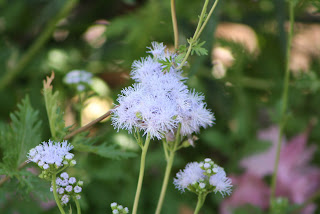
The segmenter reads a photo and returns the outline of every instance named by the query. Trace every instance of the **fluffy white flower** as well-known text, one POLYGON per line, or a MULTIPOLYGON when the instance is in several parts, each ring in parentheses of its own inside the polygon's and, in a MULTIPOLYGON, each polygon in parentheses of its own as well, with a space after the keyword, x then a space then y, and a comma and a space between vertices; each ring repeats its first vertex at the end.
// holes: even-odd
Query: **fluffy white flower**
POLYGON ((152 138, 162 139, 168 133, 173 133, 181 122, 181 133, 184 137, 194 132, 199 132, 200 127, 212 126, 214 118, 212 113, 206 109, 206 105, 203 101, 205 97, 195 92, 190 92, 184 82, 186 78, 182 76, 182 70, 177 70, 174 66, 175 54, 164 50, 167 48, 161 43, 153 42, 149 52, 154 56, 149 56, 133 63, 132 68, 131 77, 137 82, 130 87, 123 89, 117 100, 119 104, 117 108, 113 110, 112 123, 116 129, 126 129, 131 133, 135 128, 147 134, 152 138), (172 66, 168 68, 161 64, 160 60, 172 62, 172 66))
POLYGON ((149 47, 147 48, 151 50, 146 52, 149 53, 150 53, 155 57, 160 58, 161 56, 161 58, 165 56, 166 52, 165 51, 166 46, 163 45, 163 43, 152 42, 152 47, 149 47))
POLYGON ((212 113, 207 109, 206 108, 206 103, 202 101, 204 100, 204 96, 194 91, 188 93, 188 98, 184 99, 182 103, 180 103, 180 110, 178 115, 178 119, 181 124, 181 134, 184 136, 191 134, 194 132, 198 132, 200 131, 200 127, 204 127, 205 128, 212 125, 215 119, 212 113))
POLYGON ((193 163, 188 163, 183 171, 180 170, 176 175, 177 178, 174 179, 174 183, 175 187, 183 192, 188 186, 205 178, 205 175, 203 174, 204 170, 202 170, 197 162, 191 162, 193 163))
POLYGON ((34 162, 38 164, 39 166, 43 166, 44 169, 48 169, 50 167, 47 165, 51 165, 55 164, 58 167, 63 165, 63 162, 66 156, 71 154, 72 156, 74 155, 68 152, 74 147, 72 145, 67 143, 67 141, 59 142, 54 142, 50 140, 48 141, 50 142, 42 142, 41 144, 30 150, 27 156, 29 162, 34 162))
POLYGON ((215 193, 218 192, 224 197, 226 195, 230 195, 232 191, 232 187, 231 180, 230 178, 226 177, 226 174, 223 168, 219 167, 218 170, 218 172, 210 177, 209 182, 211 185, 215 187, 215 193))

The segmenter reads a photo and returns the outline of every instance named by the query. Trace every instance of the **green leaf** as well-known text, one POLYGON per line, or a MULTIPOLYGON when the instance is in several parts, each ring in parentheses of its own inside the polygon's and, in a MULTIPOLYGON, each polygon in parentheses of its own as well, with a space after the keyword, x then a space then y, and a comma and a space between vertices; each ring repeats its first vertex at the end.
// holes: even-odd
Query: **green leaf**
POLYGON ((40 137, 41 129, 41 121, 39 118, 39 112, 33 109, 30 103, 29 97, 27 95, 18 106, 18 110, 15 112, 10 114, 11 124, 6 126, 2 126, 0 133, 1 148, 3 151, 3 166, 8 172, 17 170, 20 164, 26 160, 26 156, 29 150, 39 144, 41 139, 40 137))
POLYGON ((171 56, 170 58, 166 58, 163 60, 158 60, 158 62, 162 64, 164 66, 163 71, 169 71, 172 65, 172 61, 171 56))
POLYGON ((107 142, 104 142, 100 143, 100 138, 102 137, 89 138, 85 137, 85 132, 84 134, 80 134, 74 137, 72 143, 73 146, 76 151, 84 152, 88 152, 96 154, 102 157, 113 159, 118 159, 116 160, 127 158, 135 157, 137 153, 131 152, 129 152, 121 149, 117 146, 115 145, 111 145, 107 142), (99 144, 100 145, 93 145, 95 144, 99 144))
POLYGON ((204 41, 200 43, 199 44, 199 39, 196 43, 195 41, 195 45, 194 43, 191 51, 191 55, 195 54, 194 53, 194 52, 199 56, 203 55, 207 55, 208 53, 208 52, 205 48, 201 47, 205 44, 205 41, 204 41))
POLYGON ((47 77, 47 80, 43 82, 44 87, 43 88, 43 94, 45 102, 50 129, 52 137, 53 140, 58 141, 62 141, 63 139, 66 135, 69 129, 65 127, 65 122, 63 118, 63 113, 60 108, 59 103, 60 103, 58 98, 59 92, 57 91, 53 94, 52 86, 51 84, 54 78, 54 73, 52 73, 51 77, 47 77))

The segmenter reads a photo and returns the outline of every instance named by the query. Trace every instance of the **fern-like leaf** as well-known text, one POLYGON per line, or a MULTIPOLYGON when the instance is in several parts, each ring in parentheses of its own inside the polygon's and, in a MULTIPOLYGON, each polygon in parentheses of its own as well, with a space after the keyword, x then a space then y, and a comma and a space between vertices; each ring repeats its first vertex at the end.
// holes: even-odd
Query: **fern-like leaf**
POLYGON ((26 160, 26 156, 29 150, 39 144, 41 139, 40 133, 41 133, 41 122, 39 118, 39 112, 33 109, 30 103, 29 97, 27 95, 18 106, 18 110, 15 112, 10 114, 11 124, 2 127, 0 131, 0 137, 1 145, 3 152, 3 161, 2 166, 5 170, 7 175, 14 175, 16 170, 18 170, 20 164, 21 164, 26 160))
POLYGON ((64 137, 67 133, 69 129, 65 127, 65 122, 63 118, 63 113, 60 108, 59 104, 59 100, 58 98, 59 92, 57 91, 53 93, 52 85, 51 84, 54 78, 54 73, 52 73, 51 77, 47 77, 47 80, 44 80, 43 83, 44 87, 43 88, 43 92, 47 113, 52 139, 56 141, 62 141, 64 137))

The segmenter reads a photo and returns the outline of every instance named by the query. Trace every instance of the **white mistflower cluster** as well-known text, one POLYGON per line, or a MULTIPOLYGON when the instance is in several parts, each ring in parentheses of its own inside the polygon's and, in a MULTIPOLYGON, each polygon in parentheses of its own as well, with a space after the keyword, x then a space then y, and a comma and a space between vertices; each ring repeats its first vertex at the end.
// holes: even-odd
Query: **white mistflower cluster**
POLYGON ((31 162, 35 162, 38 166, 44 170, 55 170, 60 167, 67 165, 72 166, 76 164, 76 160, 73 160, 74 155, 73 154, 69 152, 73 147, 73 146, 66 141, 60 142, 54 142, 50 140, 47 142, 43 142, 34 148, 32 148, 29 152, 27 156, 28 160, 26 161, 31 162))
POLYGON ((127 214, 129 213, 129 209, 126 207, 121 206, 123 205, 119 205, 115 202, 113 202, 112 204, 111 202, 111 206, 110 204, 112 210, 112 214, 127 214))
POLYGON ((113 111, 112 123, 116 129, 126 129, 130 133, 135 129, 141 130, 145 134, 149 134, 151 138, 156 138, 161 139, 168 133, 175 131, 179 124, 181 124, 181 134, 184 136, 192 134, 194 132, 199 132, 200 127, 212 126, 214 120, 214 116, 210 111, 206 109, 206 105, 203 101, 205 96, 188 89, 184 82, 186 78, 182 76, 182 70, 178 70, 172 65, 179 66, 179 63, 175 62, 176 54, 164 50, 167 47, 160 43, 153 42, 149 52, 153 56, 148 56, 138 61, 135 61, 132 66, 131 76, 136 82, 130 87, 123 89, 117 100, 119 104, 117 108, 113 111), (163 61, 172 63, 171 68, 162 64, 163 61))
MULTIPOLYGON (((56 190, 58 194, 59 199, 60 199, 62 204, 65 205, 69 202, 71 198, 78 200, 81 198, 80 194, 82 190, 83 182, 84 181, 77 181, 75 177, 69 177, 68 173, 64 172, 56 179, 56 186, 57 186, 56 190)), ((53 189, 53 186, 51 186, 50 190, 52 193, 53 189)))
POLYGON ((73 70, 68 73, 67 74, 64 79, 65 83, 67 84, 76 86, 77 90, 80 91, 84 91, 89 84, 90 86, 92 79, 92 73, 82 70, 73 70))
POLYGON ((232 191, 231 179, 227 177, 225 172, 223 168, 214 163, 211 159, 207 158, 202 162, 198 163, 199 162, 193 162, 188 164, 183 171, 181 169, 177 174, 175 180, 174 178, 174 183, 175 187, 183 192, 187 189, 198 194, 206 192, 207 193, 214 191, 215 193, 219 192, 223 197, 226 195, 230 195, 232 191))

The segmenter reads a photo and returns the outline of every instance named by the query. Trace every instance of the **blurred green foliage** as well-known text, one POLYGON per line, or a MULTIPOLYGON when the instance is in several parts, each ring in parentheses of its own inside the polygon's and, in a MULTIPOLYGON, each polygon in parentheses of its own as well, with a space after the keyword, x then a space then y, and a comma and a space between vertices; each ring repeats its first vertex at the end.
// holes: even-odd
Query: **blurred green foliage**
MULTIPOLYGON (((24 161, 22 157, 31 147, 49 139, 51 135, 42 90, 42 81, 54 71, 56 76, 53 82, 53 93, 57 93, 52 101, 52 108, 59 103, 62 112, 76 94, 62 82, 65 74, 73 69, 82 69, 91 72, 103 80, 112 91, 106 96, 114 100, 122 88, 132 83, 127 79, 132 62, 146 55, 146 47, 151 45, 152 41, 164 42, 169 48, 173 48, 173 35, 170 11, 170 1, 150 0, 89 1, 81 0, 69 14, 56 25, 55 32, 17 76, 4 88, 0 91, 0 129, 14 131, 1 131, 0 140, 0 157, 4 163, 8 160, 13 161, 9 170, 1 163, 0 174, 9 174, 13 177, 0 188, 0 213, 56 213, 57 208, 43 209, 40 201, 52 200, 49 190, 49 184, 42 181, 25 169, 17 172, 17 167, 24 161), (88 39, 86 32, 93 26, 99 26, 101 30, 97 37, 88 39), (5 148, 10 144, 14 157, 7 158, 5 148), (19 132, 26 125, 26 136, 19 132)), ((201 38, 209 54, 201 57, 193 56, 188 60, 190 65, 184 73, 189 74, 188 85, 205 94, 208 106, 215 114, 217 124, 199 133, 195 148, 190 147, 179 151, 175 160, 172 173, 173 175, 188 162, 201 160, 206 157, 210 157, 220 165, 224 166, 227 173, 235 174, 243 172, 238 163, 242 158, 268 148, 270 144, 258 140, 256 134, 258 130, 278 123, 280 102, 284 72, 286 4, 285 0, 246 0, 236 1, 226 0, 220 2, 201 38), (221 37, 215 38, 214 33, 218 25, 224 22, 241 23, 251 27, 255 32, 258 43, 258 53, 251 53, 242 45, 221 37), (230 49, 234 59, 224 78, 218 79, 212 75, 213 68, 211 54, 214 45, 230 49)), ((84 213, 110 213, 109 204, 115 201, 131 208, 136 187, 139 167, 138 147, 122 148, 118 140, 131 142, 135 140, 125 132, 116 132, 109 121, 95 126, 94 133, 87 137, 88 132, 72 139, 76 151, 75 156, 78 163, 69 173, 85 181, 81 203, 84 213)), ((45 27, 65 4, 66 0, 16 0, 12 1, 0 0, 0 78, 2 78, 16 66, 21 58, 36 40, 45 27)), ((306 130, 311 120, 318 120, 320 115, 319 82, 319 60, 313 60, 305 74, 293 75, 290 81, 289 104, 290 111, 285 130, 286 136, 290 137, 306 130)), ((160 142, 152 144, 147 156, 146 171, 139 208, 139 213, 153 213, 159 196, 165 166, 164 155, 160 142)), ((185 43, 193 34, 202 3, 194 0, 176 0, 180 44, 185 43)), ((182 194, 174 189, 171 178, 162 213, 177 213, 182 204, 192 209, 196 203, 196 196, 189 193, 182 194)), ((296 21, 305 24, 319 24, 320 19, 308 10, 312 4, 319 10, 319 1, 300 1, 296 10, 296 21)), ((223 198, 212 194, 208 196, 201 213, 217 213, 223 198)), ((310 135, 310 142, 320 143, 320 124, 316 123, 310 135)), ((249 206, 239 209, 236 213, 260 213, 258 208, 249 206)), ((315 165, 320 166, 320 153, 317 149, 314 161, 315 165)), ((53 108, 52 116, 58 110, 53 108)))

